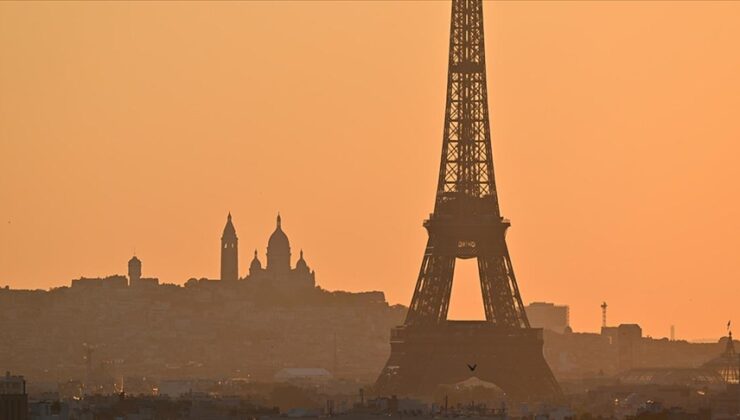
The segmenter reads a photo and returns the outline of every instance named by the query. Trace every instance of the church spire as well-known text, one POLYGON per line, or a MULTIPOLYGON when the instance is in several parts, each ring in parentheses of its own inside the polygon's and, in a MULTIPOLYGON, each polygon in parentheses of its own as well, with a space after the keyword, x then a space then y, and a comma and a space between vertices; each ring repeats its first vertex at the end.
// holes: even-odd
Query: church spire
POLYGON ((221 240, 221 280, 232 281, 238 280, 238 240, 230 212, 227 214, 227 220, 221 240))
POLYGON ((227 240, 236 240, 236 233, 235 228, 232 221, 232 217, 230 213, 230 211, 227 216, 227 221, 224 227, 222 238, 222 241, 227 240))

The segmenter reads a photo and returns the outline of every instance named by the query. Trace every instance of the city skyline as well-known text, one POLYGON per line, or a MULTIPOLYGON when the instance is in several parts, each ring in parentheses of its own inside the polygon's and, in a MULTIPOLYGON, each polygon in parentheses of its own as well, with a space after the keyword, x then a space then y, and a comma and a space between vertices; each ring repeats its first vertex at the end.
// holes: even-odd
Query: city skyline
MULTIPOLYGON (((180 285, 191 277, 216 277, 219 269, 218 241, 227 211, 238 220, 242 276, 256 244, 262 248, 278 209, 290 220, 291 237, 311 252, 311 260, 327 290, 383 290, 391 303, 409 303, 426 234, 420 223, 432 210, 444 101, 446 41, 449 4, 366 4, 314 5, 220 5, 204 16, 199 5, 181 5, 164 31, 157 26, 165 8, 155 5, 0 4, 0 61, 11 64, 0 69, 0 131, 1 195, 0 284, 20 289, 64 286, 71 278, 117 272, 134 251, 147 262, 147 273, 180 285), (303 35, 286 34, 266 23, 279 15, 303 35), (252 40, 279 35, 268 50, 252 40), (271 92, 255 81, 286 82, 271 92), (46 37, 29 36, 39 24, 49 28, 46 37), (240 53, 264 64, 264 68, 238 58, 240 53), (326 60, 299 68, 316 54, 326 60), (196 36, 188 31, 188 24, 206 28, 196 36), (302 13, 311 13, 316 22, 302 22, 302 13), (398 44, 419 45, 410 51, 398 44), (347 48, 354 41, 362 52, 347 48)), ((596 330, 601 324, 600 302, 609 301, 609 321, 641 324, 648 335, 667 336, 673 324, 678 338, 710 338, 722 335, 727 320, 739 317, 732 296, 738 293, 739 204, 732 195, 740 175, 731 160, 740 130, 732 118, 740 108, 739 59, 729 52, 738 31, 730 26, 740 14, 738 5, 683 6, 669 9, 654 4, 539 5, 486 3, 487 54, 495 163, 503 214, 513 222, 507 238, 526 301, 550 301, 569 305, 575 330, 596 330), (693 25, 689 36, 679 32, 688 21, 693 25)), ((475 269, 461 265, 451 303, 451 317, 483 317, 475 269)))

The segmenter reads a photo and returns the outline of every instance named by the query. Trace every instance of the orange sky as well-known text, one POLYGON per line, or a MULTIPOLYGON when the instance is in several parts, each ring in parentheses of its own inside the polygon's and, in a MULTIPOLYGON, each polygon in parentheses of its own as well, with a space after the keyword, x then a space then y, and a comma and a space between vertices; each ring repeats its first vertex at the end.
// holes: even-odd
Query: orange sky
MULTIPOLYGON (((219 239, 227 211, 232 211, 239 238, 242 275, 255 247, 262 257, 278 210, 296 255, 302 247, 320 285, 328 289, 384 290, 390 302, 409 304, 427 236, 420 223, 432 209, 442 135, 450 6, 448 2, 70 3, 1 3, 0 8, 0 284, 18 288, 44 288, 69 284, 71 278, 121 273, 134 250, 143 261, 144 274, 179 284, 191 277, 218 277, 219 239)), ((513 222, 507 238, 525 302, 543 300, 569 304, 575 330, 596 330, 600 324, 600 302, 608 300, 610 323, 639 322, 647 334, 664 337, 673 323, 679 338, 718 338, 729 318, 740 322, 740 168, 740 3, 638 2, 489 2, 484 6, 495 169, 503 214, 513 222)), ((451 317, 483 317, 474 268, 464 261, 453 290, 451 317)))

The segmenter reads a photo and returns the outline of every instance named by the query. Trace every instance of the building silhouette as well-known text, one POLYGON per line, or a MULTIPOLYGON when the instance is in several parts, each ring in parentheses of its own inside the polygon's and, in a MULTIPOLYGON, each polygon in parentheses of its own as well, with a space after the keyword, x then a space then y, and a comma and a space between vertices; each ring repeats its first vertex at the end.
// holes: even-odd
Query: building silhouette
POLYGON ((104 277, 98 277, 94 278, 82 277, 71 281, 71 288, 99 289, 123 289, 128 287, 128 279, 122 275, 117 274, 104 277))
POLYGON ((103 290, 133 288, 139 288, 143 286, 157 286, 159 283, 159 278, 154 278, 142 277, 142 262, 134 255, 128 262, 128 277, 118 274, 109 275, 105 277, 93 277, 95 278, 82 277, 71 280, 71 287, 75 289, 86 289, 90 290, 94 289, 103 290))
POLYGON ((238 268, 238 240, 235 228, 232 222, 232 217, 230 212, 227 217, 227 221, 222 234, 221 243, 221 274, 220 279, 223 281, 235 281, 239 279, 238 268))
POLYGON ((142 267, 141 261, 134 255, 128 262, 128 268, 129 286, 134 287, 138 286, 141 279, 142 267))
POLYGON ((566 305, 557 305, 547 302, 532 302, 524 308, 532 327, 546 329, 560 333, 565 332, 569 327, 569 307, 566 305))
POLYGON ((282 228, 282 217, 278 214, 276 220, 276 227, 268 240, 266 256, 266 265, 263 265, 259 258, 258 251, 254 250, 254 255, 249 267, 248 273, 243 277, 239 277, 238 258, 238 239, 230 212, 221 239, 221 281, 235 281, 239 280, 263 286, 268 286, 283 290, 291 290, 311 288, 316 286, 314 271, 310 268, 304 258, 302 249, 294 267, 292 265, 292 254, 289 238, 282 228))
POLYGON ((304 258, 302 249, 295 267, 291 267, 291 253, 290 242, 287 235, 282 229, 282 222, 281 217, 278 213, 275 230, 271 235, 268 241, 267 252, 267 263, 264 269, 258 257, 258 253, 255 249, 253 260, 250 265, 249 274, 244 280, 273 286, 280 289, 289 290, 311 288, 315 287, 315 273, 310 268, 304 258))
POLYGON ((151 286, 155 286, 159 284, 159 278, 142 277, 142 263, 140 259, 134 256, 128 261, 128 269, 129 287, 139 288, 140 287, 151 286))

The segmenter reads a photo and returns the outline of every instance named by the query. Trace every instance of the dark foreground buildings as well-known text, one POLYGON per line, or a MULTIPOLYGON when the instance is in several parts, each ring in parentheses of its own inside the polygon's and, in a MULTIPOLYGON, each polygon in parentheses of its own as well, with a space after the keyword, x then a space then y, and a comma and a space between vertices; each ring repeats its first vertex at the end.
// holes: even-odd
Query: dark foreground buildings
MULTIPOLYGON (((315 378, 325 381, 348 380, 359 386, 373 382, 391 353, 389 330, 403 321, 408 308, 388 305, 382 292, 329 292, 315 285, 315 274, 301 257, 293 264, 289 240, 280 221, 268 241, 266 266, 254 257, 246 274, 232 280, 189 279, 184 286, 161 284, 157 278, 144 277, 143 261, 134 256, 128 263, 128 276, 120 275, 72 280, 71 287, 60 287, 48 291, 0 289, 0 368, 23 373, 35 389, 57 392, 66 398, 78 398, 91 394, 113 394, 125 389, 126 393, 151 395, 157 387, 161 393, 181 394, 193 388, 192 383, 229 381, 255 383, 288 380, 299 386, 314 386, 315 378), (300 372, 322 372, 316 378, 300 372)), ((589 381, 642 380, 665 382, 665 378, 709 378, 707 384, 732 381, 738 375, 734 343, 727 338, 718 343, 700 344, 644 337, 638 325, 605 326, 600 333, 573 333, 568 326, 567 307, 544 303, 535 303, 525 307, 531 324, 544 329, 544 356, 567 393, 589 381)), ((463 388, 476 385, 467 378, 484 379, 485 355, 466 355, 450 360, 453 369, 461 364, 466 374, 443 380, 446 385, 464 382, 463 388), (478 365, 471 371, 467 365, 478 365)), ((459 323, 455 333, 479 334, 478 323, 459 323)), ((227 221, 224 240, 236 238, 233 221, 227 221)), ((369 394, 391 395, 387 390, 367 388, 369 394)), ((55 408, 38 406, 39 410, 55 408)))
MULTIPOLYGON (((184 410, 185 418, 203 418, 203 413, 252 412, 253 389, 262 389, 261 405, 272 411, 273 387, 286 386, 286 398, 277 403, 283 413, 296 407, 323 414, 327 398, 334 402, 331 409, 344 413, 356 398, 357 389, 364 386, 368 396, 391 397, 386 390, 369 386, 390 356, 390 328, 402 322, 408 308, 388 305, 382 292, 349 293, 328 291, 313 286, 314 274, 301 258, 292 265, 290 243, 280 223, 269 240, 266 267, 256 258, 248 274, 231 281, 192 279, 184 286, 162 284, 156 279, 143 277, 142 261, 137 256, 128 261, 128 276, 119 275, 73 281, 71 286, 44 291, 0 289, 0 367, 24 374, 33 389, 30 413, 120 412, 130 410, 141 414, 153 410, 184 410), (147 395, 118 402, 117 397, 98 400, 89 395, 115 395, 123 391, 130 396, 147 395), (224 398, 236 391, 242 399, 224 398), (311 389, 311 398, 296 398, 311 389), (204 394, 222 395, 211 401, 204 394)), ((633 415, 641 410, 668 410, 657 405, 644 406, 647 400, 683 406, 695 411, 709 407, 727 414, 738 412, 737 378, 740 374, 734 342, 727 337, 716 343, 700 344, 644 337, 638 324, 605 326, 600 333, 574 333, 568 326, 567 307, 537 302, 526 307, 530 323, 544 328, 544 355, 570 402, 590 413, 609 416, 619 413, 633 415)), ((483 408, 466 406, 471 399, 498 408, 505 394, 478 373, 485 358, 477 354, 449 360, 454 369, 461 362, 466 370, 464 379, 452 377, 430 394, 437 407, 408 408, 412 413, 440 411, 445 395, 449 397, 450 412, 480 412, 483 408)), ((479 334, 477 322, 459 324, 455 331, 479 334)), ((388 405, 372 403, 359 410, 384 413, 388 405)), ((2 399, 23 405, 24 398, 15 393, 2 399)), ((417 407, 399 396, 400 407, 417 407)), ((465 343, 465 337, 456 337, 455 344, 465 343)), ((452 355, 466 349, 458 347, 452 355)))
POLYGON ((28 417, 28 396, 26 392, 26 384, 23 376, 13 376, 7 371, 5 375, 0 377, 0 420, 26 420, 28 417))
POLYGON ((135 387, 151 391, 151 379, 218 378, 244 378, 250 381, 272 381, 278 371, 295 368, 324 369, 332 376, 368 380, 376 376, 386 358, 390 328, 401 321, 406 307, 388 305, 382 292, 376 291, 354 293, 324 290, 316 285, 315 276, 300 252, 297 261, 293 264, 290 243, 279 216, 275 230, 268 240, 266 264, 264 268, 256 253, 245 275, 239 276, 236 230, 230 214, 222 235, 222 280, 190 278, 184 285, 160 284, 159 279, 143 277, 143 262, 135 256, 127 263, 128 275, 73 279, 70 287, 59 287, 48 291, 0 289, 0 367, 22 372, 34 382, 59 383, 69 397, 86 393, 111 393, 135 387))

